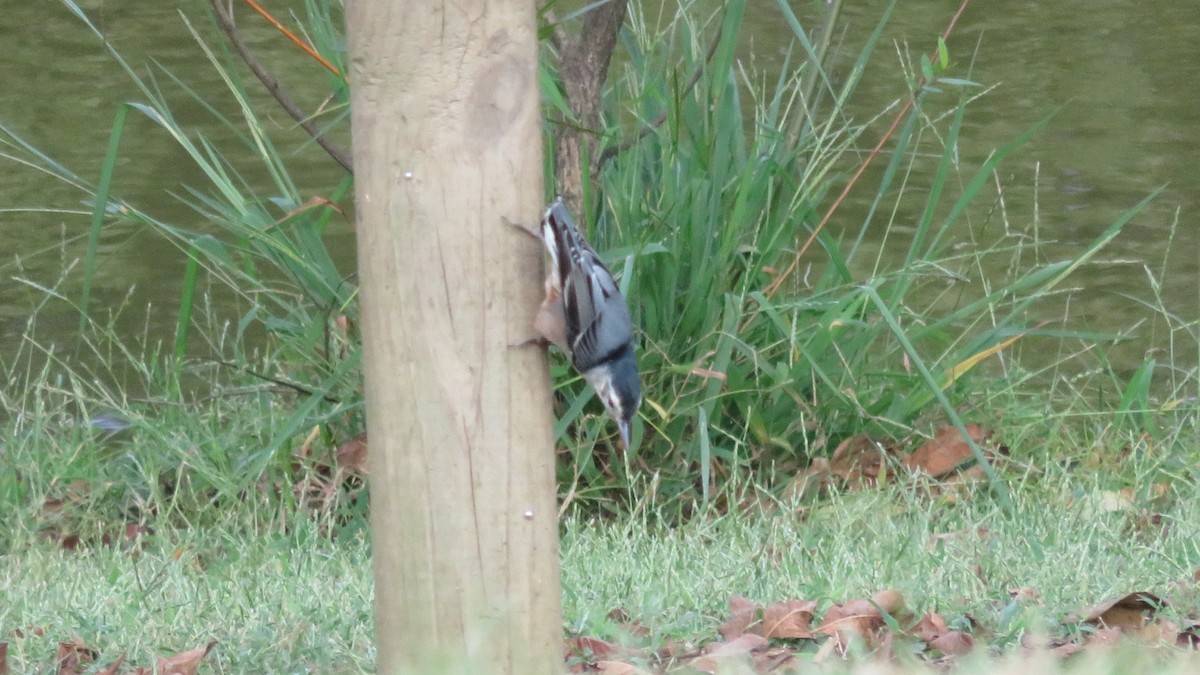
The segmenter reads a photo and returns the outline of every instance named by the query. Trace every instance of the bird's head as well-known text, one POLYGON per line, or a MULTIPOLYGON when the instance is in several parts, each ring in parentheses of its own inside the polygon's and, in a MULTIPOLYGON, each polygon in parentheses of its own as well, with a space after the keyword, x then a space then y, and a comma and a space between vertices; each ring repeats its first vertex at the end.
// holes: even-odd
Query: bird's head
POLYGON ((641 402, 641 385, 632 346, 615 359, 598 366, 584 374, 597 393, 610 416, 617 422, 623 444, 627 450, 630 446, 631 423, 641 402))

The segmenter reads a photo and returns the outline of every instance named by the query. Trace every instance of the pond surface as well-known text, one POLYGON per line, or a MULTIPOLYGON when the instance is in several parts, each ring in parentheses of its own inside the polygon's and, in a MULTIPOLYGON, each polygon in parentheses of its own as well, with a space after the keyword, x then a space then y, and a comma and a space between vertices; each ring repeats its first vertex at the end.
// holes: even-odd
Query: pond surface
MULTIPOLYGON (((1177 1, 997 2, 978 0, 967 9, 949 43, 952 74, 995 87, 969 108, 959 150, 967 175, 993 152, 1054 112, 1048 126, 998 170, 1009 227, 1043 240, 1042 261, 1071 257, 1156 187, 1167 187, 1099 258, 1070 278, 1060 304, 1040 310, 1073 328, 1111 333, 1128 330, 1133 338, 1106 350, 1120 372, 1130 373, 1151 351, 1185 369, 1196 368, 1196 335, 1200 304, 1200 229, 1194 224, 1200 193, 1200 12, 1194 3, 1177 1), (1190 325, 1191 337, 1177 333, 1174 354, 1163 311, 1190 325)), ((6 46, 0 89, 0 123, 92 183, 96 182, 117 105, 139 96, 127 77, 80 21, 56 2, 14 3, 0 14, 0 38, 6 46)), ((56 179, 0 157, 0 354, 11 355, 21 342, 27 317, 40 306, 37 336, 47 343, 67 340, 74 332, 79 317, 66 301, 45 302, 44 286, 75 301, 79 293, 80 267, 62 271, 82 256, 89 220, 87 194, 56 179)), ((151 60, 176 73, 206 99, 226 100, 223 83, 198 49, 180 14, 186 15, 204 39, 216 40, 202 1, 92 0, 84 9, 134 67, 171 87, 151 60)), ((183 279, 183 254, 149 231, 109 228, 104 233, 93 307, 126 306, 118 330, 170 340, 183 279)), ((201 229, 192 211, 173 196, 184 185, 204 185, 201 175, 162 131, 134 115, 127 128, 113 193, 150 212, 201 229)), ((864 119, 905 95, 900 53, 928 53, 957 4, 927 0, 902 0, 860 88, 853 110, 864 119)), ((324 73, 237 2, 244 37, 282 81, 311 110, 319 101, 324 73)), ((759 68, 778 67, 791 36, 774 2, 754 2, 748 12, 743 52, 759 68)), ((336 165, 304 139, 283 112, 272 112, 285 153, 294 153, 293 174, 313 191, 328 189, 340 175, 336 165)), ((844 45, 858 45, 873 30, 880 2, 858 2, 843 9, 844 45)), ((218 140, 229 134, 195 105, 182 105, 177 116, 194 123, 196 132, 218 140)), ((352 266, 353 240, 348 226, 337 224, 331 236, 347 270, 352 266)), ((852 200, 838 218, 849 231, 857 231, 866 205, 852 200)), ((302 3, 271 3, 282 16, 285 6, 302 13, 302 3)), ((868 132, 861 145, 872 146, 879 132, 868 132)), ((870 173, 858 194, 871 195, 870 173)), ((263 94, 260 109, 278 111, 263 94)), ((1067 352, 1084 346, 1050 345, 1067 352)), ((996 186, 982 201, 996 201, 996 186)))

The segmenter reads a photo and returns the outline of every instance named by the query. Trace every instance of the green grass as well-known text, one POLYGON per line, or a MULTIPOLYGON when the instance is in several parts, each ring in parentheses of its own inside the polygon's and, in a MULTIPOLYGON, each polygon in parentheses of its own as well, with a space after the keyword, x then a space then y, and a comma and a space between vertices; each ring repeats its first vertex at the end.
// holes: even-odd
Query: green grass
POLYGON ((111 662, 122 652, 128 652, 128 663, 149 666, 157 659, 220 640, 206 661, 217 672, 297 672, 314 667, 323 672, 369 672, 374 657, 369 548, 332 542, 311 531, 284 537, 265 535, 257 537, 206 529, 194 531, 174 531, 136 555, 117 548, 97 547, 82 551, 61 551, 37 547, 4 557, 0 567, 0 582, 7 591, 1 619, 15 672, 32 672, 49 664, 58 643, 79 635, 86 645, 101 652, 97 663, 111 662), (11 639, 17 628, 27 637, 11 639))
MULTIPOLYGON (((915 613, 937 610, 949 618, 970 614, 996 647, 1009 647, 1026 631, 1058 630, 1055 622, 1074 610, 1135 591, 1163 592, 1190 578, 1200 558, 1200 519, 1194 515, 1200 502, 1189 489, 1170 501, 1159 527, 1141 521, 1153 510, 1146 502, 1117 506, 1113 494, 1072 470, 1052 470, 1049 475, 1015 492, 1016 510, 1011 515, 986 498, 978 485, 939 496, 927 494, 928 486, 903 485, 841 494, 808 506, 782 505, 769 514, 743 513, 695 520, 683 527, 665 529, 638 519, 612 524, 570 522, 565 526, 563 562, 564 607, 573 627, 586 634, 606 634, 606 612, 617 606, 667 634, 707 636, 728 616, 728 599, 735 593, 763 603, 788 599, 810 599, 825 603, 840 602, 886 589, 900 590, 915 613), (1008 592, 1024 587, 1036 589, 1042 600, 1035 606, 1015 608, 1008 592)), ((1190 589, 1176 597, 1186 601, 1173 610, 1180 619, 1195 606, 1196 590, 1190 589)))
MULTIPOLYGON (((1170 602, 1163 614, 1183 625, 1200 600, 1191 577, 1200 561, 1200 495, 1192 483, 1174 483, 1164 496, 1118 492, 1123 483, 1137 484, 1163 469, 1148 447, 1136 448, 1125 466, 1100 473, 1081 456, 1065 461, 1076 438, 1046 437, 1041 451, 1058 461, 1003 467, 1013 486, 1015 510, 1009 513, 987 497, 981 483, 940 489, 918 481, 895 482, 877 489, 834 493, 814 502, 768 505, 732 513, 700 513, 683 526, 663 527, 657 504, 646 500, 635 513, 616 521, 568 519, 562 529, 563 606, 567 632, 629 642, 622 625, 607 617, 618 607, 652 631, 640 644, 655 648, 669 639, 708 643, 726 617, 730 595, 743 595, 757 602, 812 598, 823 606, 891 588, 900 591, 915 614, 936 610, 950 622, 974 621, 977 639, 1003 653, 1013 653, 1023 636, 1036 633, 1068 638, 1080 629, 1063 621, 1070 612, 1135 591, 1155 592, 1170 602), (1030 587, 1039 595, 1035 602, 1017 603, 1009 592, 1030 587)), ((143 519, 154 531, 141 545, 86 543, 71 551, 37 539, 37 524, 44 523, 41 502, 14 503, 7 493, 3 505, 10 522, 27 523, 10 535, 0 562, 0 586, 6 590, 0 621, 17 672, 46 665, 58 642, 78 636, 107 663, 124 650, 133 665, 218 640, 207 660, 219 672, 282 672, 316 668, 323 672, 369 672, 373 662, 369 544, 360 523, 348 523, 352 534, 330 537, 329 528, 347 523, 308 516, 268 500, 211 510, 203 523, 183 527, 169 515, 143 519)), ((30 439, 6 445, 5 460, 29 467, 33 455, 64 450, 30 439)), ((95 525, 99 504, 69 502, 65 508, 95 525)), ((93 454, 79 473, 104 475, 103 460, 93 454)), ((81 458, 96 451, 95 443, 72 443, 81 458)), ((36 474, 22 481, 30 485, 58 479, 36 474)), ((1200 457, 1176 457, 1195 465, 1200 457)))
MULTIPOLYGON (((326 502, 297 501, 293 487, 317 476, 338 438, 316 437, 306 457, 296 444, 283 454, 261 457, 276 429, 288 420, 299 399, 232 370, 205 369, 221 395, 198 397, 185 391, 157 352, 121 343, 109 327, 88 323, 93 353, 119 354, 137 364, 145 398, 127 401, 48 351, 33 349, 6 365, 0 457, 0 507, 7 516, 0 537, 0 629, 17 673, 45 667, 59 643, 78 637, 106 663, 127 651, 130 664, 148 665, 158 658, 219 640, 206 661, 218 672, 369 672, 374 665, 369 533, 360 489, 348 483, 326 502), (134 426, 110 436, 83 423, 90 415, 120 411, 134 426), (151 529, 136 544, 121 533, 130 523, 151 529), (65 551, 59 542, 72 533, 80 538, 77 547, 65 551)), ((575 512, 561 524, 564 631, 656 648, 670 641, 712 642, 733 594, 761 602, 808 598, 825 606, 890 588, 899 591, 915 614, 935 610, 952 623, 974 622, 973 634, 995 654, 1016 654, 1027 635, 1076 638, 1084 629, 1065 620, 1072 611, 1132 592, 1154 592, 1169 601, 1162 614, 1183 626, 1200 602, 1191 574, 1200 566, 1200 500, 1195 467, 1200 466, 1195 407, 1160 420, 1157 438, 1121 425, 1117 413, 1054 412, 1047 401, 1002 388, 988 399, 1005 413, 997 433, 1011 452, 997 467, 1010 490, 1014 508, 1006 510, 981 482, 942 485, 893 472, 883 486, 780 501, 775 490, 744 481, 721 488, 724 508, 658 495, 649 474, 640 474, 621 514, 575 512), (651 630, 646 637, 629 637, 627 624, 609 618, 617 607, 651 630), (1037 600, 1017 603, 1009 593, 1033 588, 1037 600)))

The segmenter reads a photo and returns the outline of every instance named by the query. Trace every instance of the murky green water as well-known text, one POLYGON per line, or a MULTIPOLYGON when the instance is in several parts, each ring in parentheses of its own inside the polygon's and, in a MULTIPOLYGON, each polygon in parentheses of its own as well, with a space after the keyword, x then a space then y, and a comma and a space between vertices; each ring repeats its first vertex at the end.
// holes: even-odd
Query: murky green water
MULTIPOLYGON (((0 39, 12 49, 1 66, 6 86, 0 89, 0 123, 93 185, 98 178, 117 108, 122 102, 143 100, 139 91, 94 35, 59 2, 19 3, 0 14, 0 39)), ((70 341, 78 326, 78 313, 68 302, 52 301, 43 305, 45 294, 32 285, 52 288, 76 302, 80 296, 82 274, 78 263, 64 279, 63 268, 79 261, 84 253, 90 218, 89 194, 58 179, 0 158, 0 336, 0 349, 11 354, 24 331, 27 317, 38 308, 37 337, 46 344, 70 341)), ((211 45, 218 44, 218 31, 209 18, 204 0, 90 0, 83 9, 142 77, 152 76, 171 101, 175 117, 220 148, 234 147, 231 131, 218 123, 164 73, 172 72, 225 115, 240 122, 238 110, 219 75, 203 55, 189 26, 211 45)), ((102 317, 106 309, 123 306, 118 323, 121 333, 170 341, 182 287, 185 255, 152 231, 121 225, 105 227, 91 306, 102 317)), ((112 194, 164 221, 199 230, 210 229, 177 195, 186 195, 184 187, 209 185, 201 172, 163 130, 138 113, 128 115, 112 194)), ((319 65, 280 39, 274 29, 240 5, 237 18, 244 38, 295 98, 312 111, 321 102, 325 74, 319 65)), ((342 173, 253 82, 258 108, 265 111, 280 152, 289 157, 293 178, 308 197, 337 183, 342 173)), ((334 223, 330 234, 347 268, 353 265, 353 240, 348 225, 334 223)), ((265 187, 271 183, 260 167, 230 158, 250 184, 265 187)), ((303 2, 272 3, 272 10, 285 17, 290 9, 303 16, 303 2)), ((223 318, 237 321, 232 310, 223 318)))
MULTIPOLYGON (((1200 231, 1194 223, 1200 195, 1200 109, 1200 5, 1180 1, 992 2, 978 0, 969 7, 950 42, 953 75, 966 77, 966 64, 975 61, 969 77, 996 88, 971 107, 960 147, 963 166, 971 167, 1057 109, 1049 126, 999 171, 1009 226, 1030 233, 1036 216, 1042 259, 1068 258, 1158 185, 1168 188, 1094 264, 1073 277, 1059 305, 1045 307, 1046 318, 1069 316, 1068 326, 1111 332, 1132 328, 1134 339, 1110 350, 1110 356, 1126 371, 1139 365, 1148 350, 1169 347, 1167 325, 1145 304, 1160 305, 1190 325, 1193 337, 1200 308, 1200 231), (1151 290, 1147 270, 1161 283, 1158 299, 1151 290)), ((117 104, 136 96, 125 75, 78 20, 56 2, 11 3, 0 16, 0 38, 7 47, 0 68, 0 122, 90 181, 96 180, 117 104)), ((69 298, 78 298, 78 267, 59 285, 64 266, 81 257, 88 220, 85 194, 52 178, 4 160, 0 163, 0 349, 11 354, 31 312, 43 302, 44 294, 28 283, 58 288, 69 298)), ((221 99, 222 83, 199 52, 178 13, 182 10, 205 37, 214 37, 202 0, 91 0, 87 12, 134 65, 149 73, 151 58, 183 77, 206 98, 221 99)), ((140 333, 147 318, 151 333, 170 337, 182 279, 182 255, 149 232, 106 230, 94 303, 113 307, 129 296, 122 329, 140 333)), ((181 223, 204 227, 166 191, 204 181, 168 137, 143 119, 134 119, 128 130, 114 192, 144 209, 181 223)), ((904 94, 898 50, 928 51, 956 3, 903 0, 860 90, 854 109, 865 118, 904 94)), ((315 106, 324 74, 240 5, 238 17, 249 42, 295 94, 315 106)), ((745 53, 755 52, 757 67, 773 67, 791 36, 773 2, 755 2, 748 14, 745 53)), ((339 176, 335 165, 293 130, 281 132, 284 146, 296 153, 295 176, 317 190, 339 176)), ((46 342, 71 336, 78 317, 66 302, 53 301, 41 310, 38 334, 46 342)), ((879 2, 859 2, 844 9, 845 45, 856 45, 873 29, 879 2)), ((227 133, 194 105, 178 110, 199 132, 218 139, 227 133)), ((1159 356, 1187 369, 1196 367, 1194 337, 1171 356, 1159 356)), ((854 232, 859 227, 864 207, 852 202, 842 211, 840 225, 854 232)), ((351 265, 352 239, 348 227, 333 234, 347 266, 351 265)), ((292 122, 281 113, 272 114, 281 129, 291 130, 292 122)), ((297 3, 271 3, 280 12, 297 3)))

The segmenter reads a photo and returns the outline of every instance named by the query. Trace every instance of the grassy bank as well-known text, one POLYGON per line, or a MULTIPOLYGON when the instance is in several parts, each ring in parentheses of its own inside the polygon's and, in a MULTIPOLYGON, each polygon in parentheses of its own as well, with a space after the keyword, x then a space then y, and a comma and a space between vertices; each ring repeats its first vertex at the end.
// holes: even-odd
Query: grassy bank
MULTIPOLYGON (((1020 653, 1031 636, 1083 641, 1094 628, 1066 619, 1071 612, 1132 592, 1153 592, 1167 600, 1163 615, 1185 626, 1199 599, 1191 576, 1197 560, 1200 523, 1195 492, 1152 510, 1147 503, 1117 503, 1089 480, 1060 474, 1053 489, 1017 492, 1018 510, 1013 516, 986 505, 948 503, 901 487, 838 496, 818 506, 769 515, 731 514, 665 531, 636 520, 603 524, 568 521, 563 528, 564 607, 568 631, 631 646, 631 661, 655 665, 654 652, 675 641, 701 647, 715 640, 717 628, 727 620, 730 596, 741 595, 762 603, 794 598, 814 599, 823 606, 889 588, 900 591, 915 615, 932 610, 974 634, 979 655, 1020 653), (649 632, 631 631, 631 621, 649 632)), ((127 651, 130 664, 150 664, 157 658, 219 640, 206 660, 218 672, 370 672, 373 663, 369 547, 362 539, 332 540, 303 520, 293 532, 247 535, 241 527, 180 528, 153 524, 138 544, 84 545, 70 551, 48 544, 25 546, 0 558, 0 580, 7 592, 0 616, 15 673, 48 666, 58 644, 79 639, 105 664, 127 651)), ((816 658, 820 642, 798 645, 801 662, 816 658)), ((900 663, 916 663, 916 656, 901 654, 900 663)))
MULTIPOLYGON (((1193 416, 1175 420, 1170 442, 1053 415, 1018 415, 1015 400, 1002 435, 1010 451, 997 465, 1014 504, 1005 509, 980 479, 932 480, 904 473, 897 465, 878 485, 839 484, 789 498, 749 483, 723 492, 727 507, 691 505, 683 519, 679 500, 631 495, 632 508, 618 516, 569 515, 561 525, 565 634, 622 645, 624 659, 651 668, 667 665, 656 653, 666 650, 684 666, 687 654, 715 642, 736 595, 764 605, 785 600, 814 600, 818 616, 833 605, 891 588, 902 595, 907 617, 936 613, 975 638, 975 656, 1023 654, 1030 641, 1085 644, 1098 628, 1070 615, 1134 592, 1152 593, 1166 602, 1156 615, 1181 630, 1195 621, 1200 592, 1192 578, 1200 563, 1200 502, 1193 473, 1200 462, 1193 416)), ((139 664, 218 641, 204 660, 219 672, 369 672, 373 664, 369 533, 359 483, 345 475, 332 487, 329 461, 298 446, 256 475, 243 470, 253 453, 287 417, 293 396, 259 387, 252 396, 214 397, 170 407, 171 387, 150 391, 160 408, 114 434, 80 422, 80 382, 51 366, 7 393, 0 506, 7 518, 0 539, 0 626, 16 673, 46 667, 62 642, 86 645, 100 665, 127 651, 128 664, 139 664)), ((782 640, 802 665, 818 658, 831 667, 843 661, 819 653, 824 640, 782 640)), ((897 652, 898 664, 918 664, 919 642, 897 652)))

